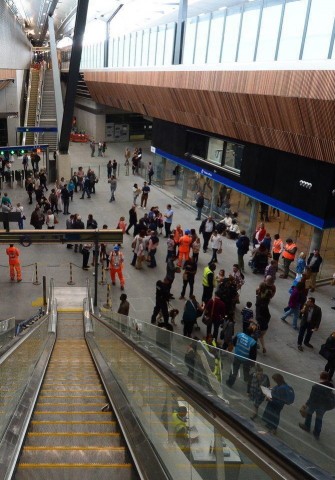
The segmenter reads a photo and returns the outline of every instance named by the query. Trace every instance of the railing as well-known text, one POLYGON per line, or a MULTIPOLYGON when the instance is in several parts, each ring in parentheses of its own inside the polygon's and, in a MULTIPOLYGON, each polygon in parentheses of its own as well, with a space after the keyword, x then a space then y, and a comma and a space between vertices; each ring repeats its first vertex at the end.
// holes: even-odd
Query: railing
MULTIPOLYGON (((319 443, 313 436, 300 428, 299 423, 304 423, 304 419, 300 416, 299 410, 306 402, 315 383, 303 378, 258 362, 246 362, 232 353, 204 345, 200 342, 182 336, 141 321, 114 313, 103 313, 103 317, 111 326, 167 364, 173 366, 176 371, 187 376, 207 391, 208 395, 223 398, 233 414, 248 420, 249 424, 257 433, 261 433, 270 443, 273 436, 270 431, 276 431, 276 438, 291 448, 297 457, 310 458, 316 469, 321 468, 331 474, 335 469, 335 446, 332 441, 335 410, 327 411, 319 443), (295 395, 294 402, 282 402, 278 411, 273 408, 275 402, 266 399, 259 387, 259 377, 265 386, 276 386, 275 378, 282 376, 287 384, 293 388, 295 395), (231 374, 232 370, 237 374, 233 385, 231 374), (229 378, 231 386, 226 385, 229 378), (309 457, 311 450, 313 455, 309 457), (253 416, 253 421, 249 420, 253 416)), ((117 371, 127 368, 101 324, 94 322, 94 333, 109 363, 115 363, 117 371)), ((131 385, 132 379, 124 377, 120 378, 126 389, 140 395, 140 388, 153 398, 156 394, 150 388, 156 384, 149 377, 140 386, 140 378, 134 378, 134 382, 138 382, 137 386, 131 385)), ((321 387, 320 397, 332 392, 326 387, 321 387)), ((139 365, 134 370, 140 372, 139 365)))
MULTIPOLYGON (((30 68, 29 75, 29 80, 27 98, 25 112, 24 122, 24 126, 27 127, 29 110, 30 98, 31 91, 32 77, 31 69, 30 68)), ((26 133, 23 133, 22 140, 22 144, 25 145, 26 145, 26 133)))
MULTIPOLYGON (((42 108, 43 99, 44 79, 45 74, 46 66, 45 62, 43 62, 39 71, 39 81, 37 99, 36 114, 36 118, 35 125, 38 126, 40 125, 40 119, 42 108)), ((34 133, 34 145, 37 145, 39 142, 39 133, 34 133)))
POLYGON ((15 317, 11 317, 7 319, 0 320, 0 348, 4 345, 15 336, 15 317))

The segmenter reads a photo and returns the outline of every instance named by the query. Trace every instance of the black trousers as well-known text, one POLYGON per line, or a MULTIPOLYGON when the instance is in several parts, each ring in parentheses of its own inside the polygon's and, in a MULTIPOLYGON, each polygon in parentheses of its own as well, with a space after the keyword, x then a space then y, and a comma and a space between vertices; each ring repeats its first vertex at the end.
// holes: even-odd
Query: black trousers
POLYGON ((164 322, 165 323, 167 324, 169 320, 168 305, 166 301, 164 302, 156 302, 153 313, 151 319, 151 323, 156 323, 156 318, 160 311, 161 311, 163 316, 164 322))

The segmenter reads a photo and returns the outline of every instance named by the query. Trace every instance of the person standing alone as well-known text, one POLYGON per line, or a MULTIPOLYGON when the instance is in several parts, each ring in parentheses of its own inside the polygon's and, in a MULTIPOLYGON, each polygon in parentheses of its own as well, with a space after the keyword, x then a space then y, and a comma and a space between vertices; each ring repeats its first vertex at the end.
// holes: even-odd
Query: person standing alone
POLYGON ((14 244, 10 244, 10 245, 6 250, 6 255, 7 253, 9 259, 10 275, 10 280, 13 281, 15 280, 15 273, 16 271, 17 282, 21 282, 22 280, 21 266, 20 264, 19 257, 20 253, 18 248, 14 247, 14 244))

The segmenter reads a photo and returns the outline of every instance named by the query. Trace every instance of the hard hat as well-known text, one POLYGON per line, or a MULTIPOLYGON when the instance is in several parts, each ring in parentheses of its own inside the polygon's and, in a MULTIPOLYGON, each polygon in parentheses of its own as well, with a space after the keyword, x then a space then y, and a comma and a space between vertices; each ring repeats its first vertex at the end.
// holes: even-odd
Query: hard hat
POLYGON ((116 244, 113 248, 114 251, 119 251, 120 249, 121 248, 117 245, 116 244))
POLYGON ((188 235, 191 233, 189 229, 187 229, 186 231, 185 229, 185 234, 188 235))

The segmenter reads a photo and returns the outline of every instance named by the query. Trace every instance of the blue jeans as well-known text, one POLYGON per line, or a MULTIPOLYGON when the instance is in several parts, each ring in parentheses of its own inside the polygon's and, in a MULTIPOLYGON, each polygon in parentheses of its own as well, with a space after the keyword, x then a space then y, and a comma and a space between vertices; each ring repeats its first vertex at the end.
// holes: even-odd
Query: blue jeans
POLYGON ((305 424, 309 431, 311 427, 312 416, 315 411, 316 415, 314 427, 314 435, 319 436, 321 432, 322 426, 323 417, 325 413, 324 409, 313 407, 308 406, 307 417, 306 415, 305 424))
POLYGON ((285 320, 289 315, 293 315, 293 320, 292 324, 293 328, 297 328, 297 324, 299 316, 300 310, 300 306, 293 308, 292 307, 280 318, 283 320, 285 320))

